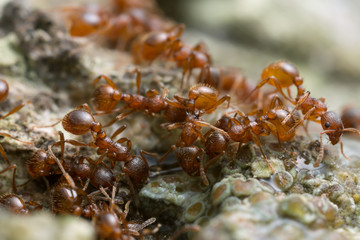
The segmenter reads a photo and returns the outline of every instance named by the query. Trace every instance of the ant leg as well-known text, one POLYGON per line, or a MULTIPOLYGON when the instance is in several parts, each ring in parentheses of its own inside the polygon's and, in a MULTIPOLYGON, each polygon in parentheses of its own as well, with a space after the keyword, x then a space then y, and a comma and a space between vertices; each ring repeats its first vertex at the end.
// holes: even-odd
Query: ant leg
POLYGON ((319 154, 314 165, 312 166, 317 167, 318 167, 321 162, 322 159, 324 155, 324 148, 322 136, 324 134, 333 132, 336 130, 326 130, 320 133, 320 149, 319 154))
POLYGON ((205 167, 205 171, 212 165, 218 161, 220 157, 221 158, 225 153, 225 151, 223 151, 223 152, 216 156, 212 158, 208 161, 207 162, 205 167))
POLYGON ((130 110, 130 111, 123 113, 119 114, 116 118, 117 121, 120 121, 129 115, 134 112, 134 110, 130 110))
POLYGON ((75 146, 84 146, 95 147, 93 148, 98 147, 92 143, 82 143, 75 140, 69 139, 68 139, 64 141, 75 146))
POLYGON ((258 147, 262 155, 268 166, 272 172, 273 173, 275 172, 274 168, 273 168, 268 159, 264 153, 262 148, 261 145, 259 137, 256 135, 251 131, 249 131, 252 139, 254 142, 258 147))
POLYGON ((0 120, 5 118, 19 111, 20 110, 26 105, 31 103, 30 101, 26 101, 26 102, 21 104, 17 106, 11 110, 6 114, 5 115, 0 117, 0 120))
POLYGON ((130 139, 125 137, 122 137, 124 138, 120 138, 119 140, 115 141, 120 144, 124 142, 128 143, 127 144, 127 148, 130 149, 131 149, 132 145, 132 143, 130 139))
POLYGON ((216 110, 216 108, 224 102, 227 101, 228 103, 227 108, 229 108, 230 104, 231 97, 229 95, 225 95, 227 96, 224 96, 220 99, 212 106, 208 109, 204 111, 206 112, 210 112, 209 113, 215 110, 216 110))
POLYGON ((63 132, 59 131, 58 132, 60 136, 61 152, 61 161, 64 162, 64 156, 65 144, 65 140, 63 132))
POLYGON ((326 131, 320 133, 320 150, 318 156, 314 165, 312 166, 317 167, 318 167, 321 162, 322 159, 324 154, 324 148, 323 143, 322 136, 325 132, 326 131))
POLYGON ((76 187, 75 184, 74 180, 72 178, 65 170, 58 158, 53 154, 52 149, 51 150, 52 145, 49 145, 48 147, 48 151, 57 164, 61 171, 63 175, 71 187, 74 188, 76 187))
POLYGON ((0 132, 0 136, 8 137, 12 139, 22 143, 24 144, 33 145, 33 143, 21 140, 17 138, 13 137, 10 135, 6 133, 2 132, 0 132))
MULTIPOLYGON (((103 160, 107 153, 108 152, 106 152, 102 154, 94 164, 95 165, 96 165, 100 164, 103 160)), ((93 162, 92 159, 91 161, 93 162)))
POLYGON ((116 136, 117 136, 123 132, 127 127, 128 126, 124 125, 117 129, 110 138, 111 138, 112 141, 116 136))
POLYGON ((165 99, 167 96, 169 92, 170 91, 166 88, 164 88, 161 95, 161 98, 165 99))
POLYGON ((138 95, 140 95, 140 91, 141 77, 141 73, 137 67, 135 70, 135 71, 137 75, 136 78, 137 96, 138 95))
MULTIPOLYGON (((301 96, 299 100, 297 101, 296 105, 293 109, 286 117, 281 123, 283 125, 287 124, 286 123, 294 113, 305 101, 309 96, 310 94, 309 90, 305 95, 301 96)), ((313 112, 315 109, 315 107, 312 108, 314 108, 313 112)), ((308 113, 310 111, 309 109, 308 113)))
POLYGON ((159 164, 160 163, 165 160, 168 155, 173 151, 176 153, 176 147, 177 146, 173 145, 172 146, 160 159, 158 159, 159 164))
POLYGON ((289 87, 285 88, 287 89, 287 92, 290 99, 294 99, 292 97, 291 91, 289 87))
POLYGON ((140 153, 141 158, 147 166, 148 167, 149 167, 148 163, 146 159, 145 154, 152 157, 158 158, 158 154, 154 153, 146 152, 148 151, 141 150, 140 153))
POLYGON ((341 139, 340 140, 340 147, 342 155, 343 155, 347 160, 352 161, 351 159, 344 154, 343 147, 343 143, 341 139))
POLYGON ((273 109, 277 106, 283 106, 283 102, 282 101, 278 95, 274 95, 271 100, 270 107, 268 108, 273 109))
POLYGON ((109 111, 97 111, 92 115, 98 115, 96 116, 101 115, 105 115, 115 113, 121 112, 122 111, 126 109, 124 108, 117 108, 113 109, 109 111))
POLYGON ((193 225, 186 225, 184 226, 180 229, 175 232, 169 239, 170 240, 174 240, 176 239, 182 234, 190 231, 195 232, 200 232, 201 228, 199 225, 191 224, 193 225))
POLYGON ((201 126, 208 127, 212 128, 212 129, 217 131, 221 133, 230 139, 230 137, 227 132, 208 123, 200 120, 195 120, 194 122, 197 126, 201 126))
MULTIPOLYGON (((307 120, 315 109, 315 107, 311 108, 304 116, 303 119, 296 123, 288 132, 289 133, 293 131, 301 124, 303 124, 304 121, 307 120)), ((290 115, 291 114, 287 115, 290 116, 290 115)))
POLYGON ((117 89, 118 89, 115 83, 108 77, 104 75, 102 75, 98 76, 93 82, 93 85, 95 85, 102 79, 104 79, 112 88, 117 89))
POLYGON ((1 155, 7 163, 9 166, 10 164, 10 163, 7 157, 4 149, 0 143, 0 153, 1 155))
POLYGON ((90 114, 92 115, 90 108, 86 102, 85 104, 83 104, 80 106, 75 109, 77 110, 84 110, 90 114))
POLYGON ((200 174, 202 181, 204 184, 204 185, 208 186, 209 184, 209 182, 206 176, 206 174, 204 168, 204 151, 205 150, 201 149, 202 153, 200 161, 200 174))
POLYGON ((41 128, 48 128, 53 127, 59 124, 59 123, 63 120, 61 119, 56 122, 50 125, 40 126, 32 126, 32 129, 41 128))
POLYGON ((16 164, 13 164, 4 169, 0 171, 0 175, 1 174, 12 169, 14 169, 13 172, 12 187, 13 192, 16 193, 17 191, 16 185, 15 182, 16 168, 17 168, 16 164))
POLYGON ((179 128, 184 126, 184 123, 182 122, 177 122, 179 123, 164 124, 161 125, 166 128, 168 129, 166 130, 170 130, 169 131, 174 129, 179 128))
POLYGON ((292 103, 295 104, 294 100, 293 100, 286 96, 282 89, 281 85, 277 78, 273 77, 268 77, 260 82, 255 88, 255 89, 250 92, 245 98, 246 99, 252 95, 256 90, 260 88, 267 83, 271 81, 275 84, 275 88, 276 87, 278 92, 287 100, 292 103))

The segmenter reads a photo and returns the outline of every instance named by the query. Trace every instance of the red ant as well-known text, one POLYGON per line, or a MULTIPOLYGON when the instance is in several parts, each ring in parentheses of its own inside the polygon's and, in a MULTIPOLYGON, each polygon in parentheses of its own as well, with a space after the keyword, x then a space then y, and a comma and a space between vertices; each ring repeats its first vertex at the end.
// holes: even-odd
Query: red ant
POLYGON ((130 94, 122 93, 111 79, 103 75, 101 75, 94 80, 94 85, 103 78, 109 85, 101 85, 97 87, 94 93, 93 101, 96 108, 98 112, 95 114, 106 114, 110 113, 119 112, 123 110, 123 108, 119 109, 115 109, 116 105, 120 101, 127 103, 124 109, 130 109, 129 112, 120 114, 113 122, 107 125, 111 125, 114 121, 123 119, 124 118, 134 111, 145 111, 146 113, 153 114, 159 113, 163 110, 167 120, 170 122, 180 121, 184 121, 186 117, 186 113, 185 110, 172 107, 168 105, 165 101, 165 97, 167 96, 168 90, 164 89, 161 95, 155 89, 151 89, 146 92, 145 96, 140 95, 140 91, 141 73, 137 68, 135 71, 137 75, 136 78, 137 94, 130 94))
POLYGON ((205 47, 204 43, 199 43, 193 47, 186 45, 179 39, 176 39, 172 45, 171 48, 167 54, 171 61, 176 62, 178 67, 182 67, 183 69, 181 84, 180 89, 183 89, 183 81, 184 83, 186 73, 188 73, 188 80, 192 74, 192 70, 196 68, 202 68, 207 65, 211 64, 211 58, 205 47))
POLYGON ((343 151, 343 143, 341 139, 342 134, 347 131, 355 133, 360 135, 360 131, 354 128, 345 128, 341 119, 336 113, 331 111, 327 111, 327 107, 325 104, 325 99, 323 98, 318 99, 310 97, 310 92, 306 92, 306 93, 296 98, 297 102, 294 108, 282 122, 283 125, 286 124, 289 118, 292 117, 297 109, 301 110, 304 115, 303 119, 296 124, 293 128, 301 124, 306 120, 314 121, 320 123, 324 131, 320 132, 320 151, 315 163, 313 167, 318 167, 323 157, 324 153, 324 148, 322 138, 322 134, 327 134, 333 146, 339 142, 342 155, 347 159, 352 160, 346 156, 343 151), (320 118, 320 120, 317 119, 320 118))
POLYGON ((248 97, 255 91, 263 86, 268 83, 276 87, 277 90, 285 99, 294 104, 296 103, 292 98, 290 90, 290 86, 294 85, 297 89, 299 97, 304 93, 304 88, 302 87, 303 79, 300 75, 298 69, 293 65, 287 62, 283 61, 279 61, 271 64, 264 69, 261 75, 261 82, 257 85, 253 91, 249 93, 247 97, 248 97), (282 88, 286 88, 289 96, 288 96, 283 92, 282 88))
POLYGON ((344 108, 341 115, 341 119, 343 123, 345 128, 355 128, 359 129, 360 127, 360 111, 357 109, 351 106, 348 106, 344 108))
POLYGON ((152 32, 139 36, 139 38, 133 42, 132 47, 132 55, 134 59, 135 64, 139 64, 145 62, 151 63, 153 61, 158 57, 163 54, 165 54, 168 49, 170 49, 175 42, 175 40, 181 36, 184 29, 184 24, 180 24, 173 27, 166 31, 156 31, 152 32))
POLYGON ((204 167, 203 154, 204 156, 204 150, 194 145, 194 142, 200 137, 202 142, 206 142, 201 132, 201 127, 209 127, 214 130, 218 131, 225 136, 230 137, 225 131, 214 126, 210 124, 198 119, 192 115, 188 115, 188 116, 185 122, 168 124, 163 125, 169 130, 182 127, 183 127, 182 132, 176 144, 172 146, 170 150, 162 156, 158 161, 161 162, 173 151, 175 152, 176 158, 178 162, 185 172, 191 176, 196 176, 200 175, 204 184, 209 185, 208 179, 206 177, 205 171, 208 166, 216 160, 210 159, 206 167, 204 167))
POLYGON ((0 208, 3 208, 17 214, 28 214, 31 209, 29 209, 30 206, 34 208, 34 210, 39 210, 43 207, 38 203, 33 201, 25 201, 19 196, 13 193, 8 193, 1 196, 0 197, 0 208))
MULTIPOLYGON (((64 140, 67 142, 76 146, 88 146, 98 148, 98 154, 109 157, 112 161, 112 165, 113 167, 116 161, 124 162, 124 166, 123 169, 126 175, 130 178, 130 182, 136 186, 141 186, 146 182, 149 176, 149 167, 144 154, 153 155, 145 151, 140 151, 140 156, 135 156, 130 152, 131 148, 131 141, 127 138, 122 138, 114 142, 112 139, 125 130, 126 126, 121 127, 109 138, 103 130, 100 123, 96 122, 87 104, 83 104, 83 105, 65 115, 62 121, 62 124, 65 130, 76 135, 82 135, 90 131, 93 136, 94 141, 88 144, 82 143, 72 140, 64 140), (126 146, 122 145, 122 143, 127 142, 126 146)), ((97 164, 102 161, 102 157, 94 163, 97 164)))
POLYGON ((175 100, 171 100, 166 98, 166 102, 170 105, 177 108, 183 109, 193 114, 201 116, 203 113, 207 114, 211 113, 216 110, 219 105, 226 101, 230 104, 230 96, 226 95, 219 99, 218 98, 218 92, 211 87, 203 84, 198 84, 189 89, 188 98, 184 98, 176 95, 174 97, 175 100))
POLYGON ((251 92, 254 88, 254 85, 250 82, 246 80, 244 76, 234 69, 221 69, 213 67, 209 65, 205 65, 201 70, 198 79, 198 83, 202 83, 212 87, 216 89, 220 92, 223 91, 230 92, 230 94, 236 97, 239 101, 243 101, 247 100, 247 96, 251 95, 250 101, 254 101, 258 98, 257 94, 251 94, 251 92))

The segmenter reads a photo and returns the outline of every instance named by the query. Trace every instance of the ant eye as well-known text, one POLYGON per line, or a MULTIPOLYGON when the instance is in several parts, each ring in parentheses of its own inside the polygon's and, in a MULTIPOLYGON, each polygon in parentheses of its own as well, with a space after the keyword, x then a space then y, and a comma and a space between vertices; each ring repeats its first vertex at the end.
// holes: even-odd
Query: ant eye
POLYGON ((196 162, 200 162, 200 156, 197 156, 196 160, 198 161, 196 162))
POLYGON ((328 122, 326 122, 325 125, 326 128, 329 128, 330 127, 330 123, 328 122))

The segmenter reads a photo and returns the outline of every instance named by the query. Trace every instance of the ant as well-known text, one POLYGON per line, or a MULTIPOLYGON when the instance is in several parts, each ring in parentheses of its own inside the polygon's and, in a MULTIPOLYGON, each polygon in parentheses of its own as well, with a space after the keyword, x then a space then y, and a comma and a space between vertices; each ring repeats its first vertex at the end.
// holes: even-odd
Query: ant
POLYGON ((351 106, 348 106, 344 108, 341 115, 341 119, 343 123, 345 128, 355 128, 359 129, 360 125, 360 111, 357 109, 351 106))
POLYGON ((191 176, 196 176, 200 175, 204 184, 207 186, 209 185, 209 181, 206 177, 205 171, 208 166, 216 160, 213 159, 209 160, 206 167, 204 167, 204 150, 194 145, 194 143, 199 137, 203 143, 205 141, 204 137, 201 132, 201 127, 209 127, 214 130, 219 132, 228 138, 229 136, 225 131, 214 126, 201 120, 197 119, 197 117, 189 114, 185 122, 166 124, 163 125, 169 130, 177 128, 183 127, 182 132, 176 144, 172 146, 170 150, 166 153, 158 160, 160 163, 173 151, 175 152, 177 161, 186 173, 191 176))
POLYGON ((101 85, 97 87, 94 93, 93 102, 97 111, 96 115, 118 112, 122 111, 124 109, 114 109, 120 100, 128 104, 124 107, 131 110, 129 112, 120 114, 115 120, 106 126, 110 125, 117 120, 120 120, 124 118, 134 111, 144 111, 149 114, 155 114, 164 111, 165 118, 170 122, 180 121, 184 121, 186 117, 186 113, 185 110, 172 107, 166 103, 165 99, 168 93, 168 89, 164 89, 161 96, 156 89, 151 89, 146 92, 145 96, 141 95, 140 94, 141 73, 138 69, 134 69, 137 75, 136 78, 137 94, 130 94, 122 93, 111 79, 104 75, 101 75, 94 80, 94 84, 98 83, 102 78, 109 84, 105 85, 101 85))
POLYGON ((293 84, 297 89, 298 93, 297 95, 300 96, 305 92, 304 88, 302 87, 303 79, 300 75, 298 69, 293 65, 287 62, 283 61, 279 61, 271 64, 264 69, 261 75, 261 82, 248 94, 246 98, 253 94, 255 91, 263 86, 267 83, 276 87, 277 90, 285 99, 294 104, 296 103, 292 98, 290 88, 293 84), (283 92, 282 88, 286 88, 289 96, 288 96, 283 92))
POLYGON ((185 28, 183 24, 180 24, 173 27, 166 31, 155 31, 139 36, 138 39, 133 42, 132 47, 132 55, 134 59, 135 64, 139 64, 145 62, 151 63, 153 61, 158 57, 163 54, 169 49, 177 42, 175 40, 181 36, 185 28))
POLYGON ((174 107, 186 110, 186 111, 200 116, 205 113, 206 114, 212 113, 221 104, 226 101, 230 104, 230 96, 226 95, 218 99, 218 92, 213 88, 209 86, 202 84, 197 84, 190 88, 188 95, 188 98, 184 98, 176 95, 174 97, 175 100, 171 100, 167 98, 165 99, 168 104, 174 107))
MULTIPOLYGON (((149 167, 144 154, 153 155, 143 150, 140 151, 140 157, 131 154, 131 143, 130 139, 124 137, 114 142, 113 139, 119 134, 125 130, 126 126, 121 127, 109 138, 103 130, 100 123, 96 122, 87 104, 84 104, 65 115, 62 121, 63 128, 70 133, 77 135, 82 135, 90 131, 95 141, 88 144, 78 142, 74 140, 64 140, 67 142, 76 146, 88 146, 96 148, 99 155, 108 156, 112 161, 112 167, 115 167, 115 161, 125 162, 123 169, 126 176, 130 179, 130 183, 137 187, 143 185, 147 180, 149 176, 149 167), (122 145, 122 143, 126 142, 126 146, 122 145)), ((103 157, 100 157, 95 164, 96 165, 101 162, 103 157)))
POLYGON ((224 91, 233 93, 229 95, 233 95, 240 101, 246 101, 247 99, 246 97, 251 95, 250 101, 254 101, 258 98, 257 94, 251 94, 251 92, 254 88, 254 86, 251 82, 247 81, 244 76, 234 69, 226 69, 213 67, 208 64, 201 68, 197 81, 198 83, 202 83, 212 87, 218 90, 219 92, 224 91))
POLYGON ((320 151, 315 163, 313 167, 318 167, 323 157, 324 153, 324 148, 322 138, 323 134, 327 134, 332 145, 340 143, 340 147, 342 155, 347 159, 352 160, 346 156, 343 151, 343 143, 341 137, 344 132, 352 132, 356 134, 360 135, 360 131, 354 128, 345 128, 341 119, 336 113, 331 111, 327 111, 327 107, 324 102, 326 102, 324 98, 317 99, 317 98, 310 97, 310 92, 306 92, 306 93, 296 98, 297 102, 294 108, 282 122, 283 125, 287 123, 288 119, 294 115, 296 110, 301 110, 304 115, 303 119, 296 124, 291 130, 292 130, 300 124, 301 124, 306 120, 310 120, 321 124, 323 130, 320 134, 320 151), (320 118, 320 120, 317 119, 320 118))
POLYGON ((180 89, 183 90, 183 81, 184 83, 186 73, 188 73, 187 81, 192 74, 192 70, 196 68, 202 68, 210 64, 211 64, 211 58, 209 54, 206 49, 205 44, 201 42, 193 47, 186 45, 179 39, 174 41, 171 47, 168 54, 167 54, 171 61, 176 62, 177 66, 183 68, 181 84, 180 89))

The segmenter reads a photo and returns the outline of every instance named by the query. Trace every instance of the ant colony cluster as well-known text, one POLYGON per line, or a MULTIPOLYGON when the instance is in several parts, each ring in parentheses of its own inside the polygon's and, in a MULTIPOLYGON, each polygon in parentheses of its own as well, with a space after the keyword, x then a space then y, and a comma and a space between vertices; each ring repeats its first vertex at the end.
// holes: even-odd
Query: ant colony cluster
MULTIPOLYGON (((140 217, 141 221, 128 218, 136 214, 140 215, 138 193, 152 175, 161 175, 165 164, 173 152, 177 162, 175 167, 181 167, 186 174, 197 179, 204 189, 211 189, 215 182, 207 176, 208 170, 224 161, 234 161, 241 156, 243 147, 248 143, 253 142, 266 167, 275 175, 276 170, 264 146, 268 135, 272 135, 285 157, 295 161, 300 153, 288 148, 286 142, 295 141, 298 134, 308 134, 308 122, 319 123, 322 129, 318 135, 317 156, 306 163, 315 169, 321 168, 325 153, 324 138, 328 138, 332 145, 339 144, 342 156, 349 159, 343 149, 342 135, 345 131, 359 135, 360 113, 352 108, 345 109, 341 118, 337 113, 327 110, 324 98, 315 98, 303 87, 303 79, 295 66, 286 61, 277 61, 264 68, 259 83, 255 85, 245 79, 238 69, 213 66, 210 54, 202 42, 192 47, 181 38, 186 26, 182 24, 176 24, 164 18, 153 0, 111 0, 111 7, 91 6, 64 6, 61 11, 68 29, 68 34, 75 38, 101 39, 105 45, 126 52, 132 57, 135 67, 128 74, 135 77, 137 91, 125 92, 111 77, 101 72, 92 82, 93 94, 92 99, 84 99, 82 105, 70 110, 60 121, 64 130, 58 132, 58 140, 43 149, 35 148, 34 143, 21 140, 0 130, 0 135, 31 146, 34 154, 24 162, 30 179, 45 179, 51 197, 49 203, 51 211, 55 214, 71 214, 92 220, 100 239, 141 239, 149 235, 156 235, 161 226, 155 217, 140 217), (151 118, 160 118, 159 128, 168 130, 171 135, 175 129, 180 129, 177 140, 170 144, 170 148, 163 152, 150 152, 140 149, 134 149, 131 138, 117 137, 126 130, 127 126, 120 123, 123 119, 130 119, 135 112, 151 118), (161 65, 167 64, 168 69, 180 69, 176 85, 178 92, 173 94, 166 88, 141 90, 142 67, 148 67, 155 63, 161 65), (82 149, 95 149, 97 156, 81 155, 82 149), (98 115, 106 115, 112 120, 105 124, 96 119, 98 115), (65 130, 69 136, 79 135, 82 142, 64 136, 65 130), (109 133, 109 126, 117 126, 113 133, 109 133), (148 164, 149 158, 156 159, 156 164, 148 164)), ((0 170, 0 174, 13 171, 12 190, 0 197, 0 207, 18 214, 30 214, 43 208, 43 203, 22 199, 21 186, 16 184, 17 165, 8 160, 5 148, 0 144, 0 154, 7 167, 0 170)), ((10 82, 0 78, 0 104, 8 98, 10 82)), ((1 121, 16 113, 31 102, 25 101, 0 117, 1 121)), ((182 228, 171 236, 175 238, 186 231, 199 231, 199 226, 191 225, 182 228)))

